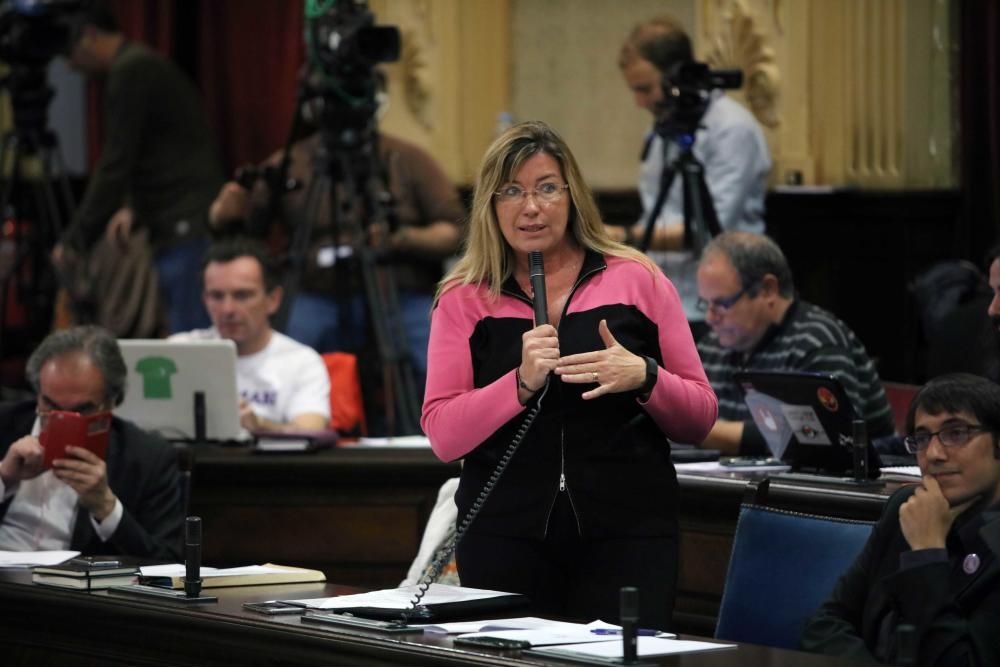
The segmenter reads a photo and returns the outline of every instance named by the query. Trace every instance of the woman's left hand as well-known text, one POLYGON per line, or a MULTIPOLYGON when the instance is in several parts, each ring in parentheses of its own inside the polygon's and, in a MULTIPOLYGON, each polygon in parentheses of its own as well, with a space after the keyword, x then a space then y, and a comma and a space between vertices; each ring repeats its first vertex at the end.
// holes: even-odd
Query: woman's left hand
POLYGON ((643 358, 632 353, 618 343, 611 333, 605 319, 599 322, 599 334, 605 345, 605 349, 561 357, 555 371, 565 383, 596 383, 596 387, 582 394, 583 400, 592 399, 608 393, 618 393, 640 388, 645 383, 646 363, 643 358))

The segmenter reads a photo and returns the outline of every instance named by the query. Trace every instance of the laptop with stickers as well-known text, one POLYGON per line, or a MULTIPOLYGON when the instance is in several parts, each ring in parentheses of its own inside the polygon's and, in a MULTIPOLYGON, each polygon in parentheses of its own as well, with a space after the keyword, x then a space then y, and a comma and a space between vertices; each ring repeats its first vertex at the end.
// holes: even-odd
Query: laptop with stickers
POLYGON ((123 339, 118 341, 128 370, 126 391, 123 403, 113 411, 115 415, 132 421, 144 429, 157 432, 168 440, 199 441, 226 441, 249 440, 250 436, 239 424, 239 401, 236 379, 236 345, 230 340, 172 341, 160 339, 123 339), (197 431, 201 427, 203 423, 203 434, 197 431))
MULTIPOLYGON (((818 373, 761 371, 747 370, 734 374, 754 421, 764 438, 773 457, 790 465, 792 471, 834 476, 852 476, 854 469, 854 443, 853 424, 856 414, 842 385, 835 377, 818 373)), ((869 441, 867 448, 867 470, 869 477, 877 477, 879 471, 878 458, 869 441)))

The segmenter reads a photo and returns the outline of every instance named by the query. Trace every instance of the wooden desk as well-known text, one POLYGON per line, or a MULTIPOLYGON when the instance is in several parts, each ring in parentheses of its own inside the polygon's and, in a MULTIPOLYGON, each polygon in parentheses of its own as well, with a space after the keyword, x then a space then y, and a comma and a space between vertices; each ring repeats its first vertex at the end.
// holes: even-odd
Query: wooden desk
POLYGON ((204 563, 214 566, 232 566, 269 562, 301 566, 324 571, 330 580, 343 581, 370 589, 398 586, 417 552, 422 532, 442 482, 459 474, 459 465, 441 463, 429 449, 397 448, 363 448, 346 446, 314 453, 291 455, 257 454, 239 447, 195 447, 191 482, 190 514, 201 516, 204 529, 204 563))
MULTIPOLYGON (((394 587, 402 580, 417 551, 423 529, 442 481, 459 474, 459 465, 440 463, 429 450, 413 449, 360 449, 348 447, 306 455, 256 455, 245 449, 209 448, 196 450, 192 481, 191 513, 202 517, 204 528, 204 563, 217 567, 272 562, 323 570, 329 579, 371 589, 394 587)), ((679 472, 681 545, 679 583, 674 619, 677 631, 709 636, 713 635, 740 506, 748 482, 756 474, 743 472, 694 474, 679 472)), ((895 484, 870 488, 839 487, 801 482, 773 481, 770 495, 773 503, 794 510, 869 520, 876 520, 895 484)))
MULTIPOLYGON (((336 665, 340 666, 453 665, 492 665, 514 667, 569 664, 520 657, 519 651, 465 650, 453 648, 451 639, 420 634, 389 635, 360 630, 318 627, 288 616, 270 617, 244 611, 241 603, 285 597, 318 597, 353 591, 336 585, 271 586, 213 589, 220 599, 217 603, 189 606, 137 597, 63 590, 31 585, 28 572, 0 572, 0 647, 5 665, 59 665, 65 667, 124 665, 168 666, 201 665, 336 665)), ((646 660, 655 664, 679 667, 748 667, 782 665, 802 667, 832 667, 851 663, 820 656, 743 644, 735 649, 646 660)))

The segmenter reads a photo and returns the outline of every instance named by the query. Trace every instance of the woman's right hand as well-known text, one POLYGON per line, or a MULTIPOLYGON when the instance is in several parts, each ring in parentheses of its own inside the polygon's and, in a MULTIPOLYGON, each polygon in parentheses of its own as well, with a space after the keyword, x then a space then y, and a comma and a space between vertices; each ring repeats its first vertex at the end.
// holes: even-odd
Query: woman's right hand
POLYGON ((519 387, 519 396, 522 392, 528 397, 542 388, 549 373, 556 369, 560 356, 557 331, 551 324, 542 324, 522 334, 522 361, 518 370, 521 380, 528 386, 529 392, 519 387))

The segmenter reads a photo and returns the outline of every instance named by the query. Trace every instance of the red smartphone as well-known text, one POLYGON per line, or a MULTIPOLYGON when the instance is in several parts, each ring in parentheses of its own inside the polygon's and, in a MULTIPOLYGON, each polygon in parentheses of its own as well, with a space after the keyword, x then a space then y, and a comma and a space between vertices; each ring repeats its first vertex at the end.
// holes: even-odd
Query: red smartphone
POLYGON ((101 412, 85 416, 75 412, 59 411, 51 411, 47 416, 45 428, 39 435, 39 440, 44 450, 43 464, 45 469, 50 469, 55 459, 66 458, 66 445, 86 448, 104 461, 110 432, 111 412, 101 412))

